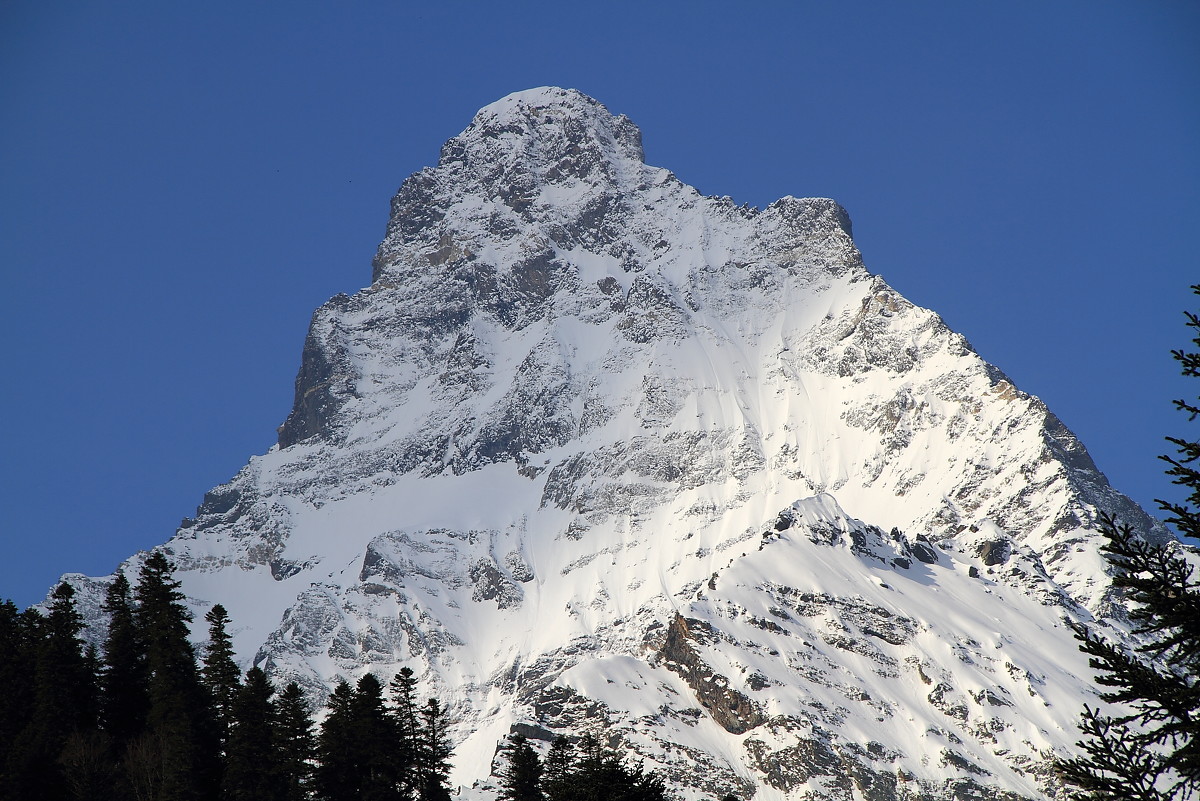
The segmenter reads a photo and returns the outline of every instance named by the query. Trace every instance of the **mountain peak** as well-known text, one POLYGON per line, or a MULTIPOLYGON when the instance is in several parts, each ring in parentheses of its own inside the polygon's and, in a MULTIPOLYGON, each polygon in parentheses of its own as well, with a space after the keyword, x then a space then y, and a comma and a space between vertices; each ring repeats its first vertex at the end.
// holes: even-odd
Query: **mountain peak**
MULTIPOLYGON (((1103 508, 1152 537, 1162 528, 1108 485, 1072 434, 1035 398, 1016 389, 932 313, 907 301, 861 263, 846 211, 831 199, 783 197, 760 211, 701 194, 665 169, 644 165, 637 126, 578 91, 548 87, 516 93, 486 107, 443 148, 440 163, 408 177, 395 197, 371 287, 330 300, 314 314, 296 383, 295 404, 274 448, 215 490, 165 547, 197 612, 219 600, 242 626, 236 647, 280 682, 297 681, 320 697, 343 678, 410 668, 431 694, 454 699, 456 780, 466 801, 493 801, 496 746, 511 731, 537 732, 535 740, 599 730, 653 765, 684 801, 735 794, 793 801, 989 798, 1022 801, 1051 797, 1047 752, 1066 753, 1091 674, 1062 619, 1086 620, 1119 609, 1090 520, 1103 508)), ((80 585, 83 607, 100 610, 104 582, 80 585)))
MULTIPOLYGON (((511 94, 481 109, 464 132, 448 141, 442 150, 439 166, 460 165, 471 168, 504 166, 508 175, 513 171, 526 171, 536 179, 553 182, 574 178, 587 179, 596 176, 598 170, 611 179, 619 161, 641 164, 644 158, 640 129, 623 115, 613 115, 601 103, 577 90, 554 87, 541 87, 511 94)), ((494 170, 489 169, 487 174, 495 176, 494 170)))
POLYGON ((564 113, 586 114, 598 112, 611 116, 605 107, 600 102, 576 89, 548 86, 543 86, 511 93, 485 106, 475 115, 475 119, 494 117, 502 118, 516 114, 523 114, 531 110, 554 109, 564 113))

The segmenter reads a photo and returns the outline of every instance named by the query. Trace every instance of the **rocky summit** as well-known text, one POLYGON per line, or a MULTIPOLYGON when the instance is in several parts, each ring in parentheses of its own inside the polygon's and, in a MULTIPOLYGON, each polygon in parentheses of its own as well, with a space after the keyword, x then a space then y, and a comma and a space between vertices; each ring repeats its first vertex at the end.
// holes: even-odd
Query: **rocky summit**
MULTIPOLYGON (((463 798, 492 800, 508 734, 521 731, 535 743, 590 732, 645 761, 680 799, 1020 799, 1052 797, 1048 756, 1069 753, 1082 705, 1094 699, 1090 673, 1064 621, 1088 620, 1119 634, 1123 611, 1109 584, 1093 525, 1098 509, 1112 512, 1158 542, 1170 534, 1106 482, 1079 441, 1038 399, 1020 390, 932 312, 912 305, 862 264, 847 212, 831 199, 785 197, 762 209, 699 194, 666 169, 645 165, 638 126, 577 91, 540 87, 490 104, 442 148, 438 165, 409 176, 396 195, 367 289, 333 298, 313 314, 291 408, 275 446, 211 492, 162 549, 170 556, 197 615, 216 602, 230 610, 242 666, 261 665, 278 681, 297 680, 320 700, 337 680, 413 668, 424 692, 446 699, 455 728, 454 776, 463 798)), ((96 630, 106 578, 73 577, 96 630)), ((124 563, 131 578, 144 554, 124 563)))

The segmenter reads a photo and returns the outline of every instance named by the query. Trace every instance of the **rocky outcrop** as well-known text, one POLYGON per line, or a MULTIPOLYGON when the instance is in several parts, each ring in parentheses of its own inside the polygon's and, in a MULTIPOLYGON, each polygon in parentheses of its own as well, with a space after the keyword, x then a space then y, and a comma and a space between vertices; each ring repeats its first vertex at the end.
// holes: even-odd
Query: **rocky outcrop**
POLYGON ((667 669, 680 675, 692 690, 701 706, 717 724, 732 734, 742 734, 761 724, 765 718, 748 697, 732 687, 728 677, 715 673, 700 657, 690 641, 694 639, 693 628, 702 629, 708 627, 703 621, 693 620, 690 627, 688 620, 677 614, 670 623, 659 655, 667 669))

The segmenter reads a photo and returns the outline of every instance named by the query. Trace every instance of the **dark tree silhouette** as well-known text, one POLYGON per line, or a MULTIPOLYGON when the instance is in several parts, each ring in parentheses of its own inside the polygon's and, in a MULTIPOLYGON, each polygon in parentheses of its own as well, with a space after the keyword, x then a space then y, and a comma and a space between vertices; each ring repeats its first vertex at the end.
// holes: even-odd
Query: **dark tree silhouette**
POLYGON ((109 627, 104 643, 100 687, 100 715, 102 728, 109 734, 114 754, 119 758, 123 755, 126 747, 145 727, 148 708, 146 689, 146 663, 145 646, 138 634, 131 595, 131 587, 123 572, 119 572, 108 588, 103 609, 109 616, 109 627))
POLYGON ((74 588, 64 581, 53 591, 48 612, 41 624, 36 646, 36 660, 32 714, 9 755, 7 777, 7 797, 14 799, 69 798, 72 794, 61 760, 67 742, 94 732, 96 725, 96 690, 94 673, 86 658, 79 636, 83 623, 74 605, 74 588))
POLYGON ((640 764, 630 768, 617 753, 602 746, 596 738, 589 735, 582 738, 575 750, 562 736, 556 740, 547 756, 542 786, 549 801, 664 801, 665 787, 657 776, 646 772, 640 764))
POLYGON ((0 695, 0 796, 12 796, 11 779, 20 735, 34 716, 34 677, 37 669, 38 647, 42 634, 42 617, 33 609, 20 612, 11 601, 5 601, 0 607, 0 686, 4 687, 0 695))
POLYGON ((419 792, 419 777, 421 773, 421 756, 419 747, 420 735, 420 722, 416 699, 416 682, 412 669, 403 666, 390 683, 391 702, 390 713, 394 723, 398 753, 398 761, 402 768, 400 778, 402 798, 415 798, 419 792))
POLYGON ((542 788, 548 801, 566 801, 570 798, 573 782, 573 774, 575 763, 575 754, 571 743, 566 737, 560 735, 553 742, 544 762, 543 771, 542 788))
POLYGON ((205 616, 205 620, 209 624, 207 645, 205 649, 201 673, 202 680, 212 699, 217 734, 222 748, 226 745, 232 705, 239 689, 240 671, 235 661, 231 638, 226 629, 230 619, 222 604, 215 604, 205 616))
POLYGON ((230 703, 227 747, 221 797, 229 801, 282 801, 284 786, 280 779, 275 740, 275 711, 271 701, 274 689, 263 671, 256 667, 247 673, 245 682, 238 686, 230 703))
MULTIPOLYGON (((1085 755, 1056 763, 1061 776, 1074 787, 1073 798, 1090 801, 1164 801, 1188 797, 1200 787, 1200 585, 1193 578, 1193 570, 1173 544, 1152 544, 1137 536, 1130 527, 1102 513, 1099 526, 1108 541, 1102 549, 1114 570, 1113 586, 1124 590, 1131 604, 1130 623, 1141 644, 1130 651, 1111 642, 1083 625, 1072 626, 1092 667, 1099 671, 1097 683, 1106 689, 1100 697, 1124 711, 1114 716, 1086 706, 1081 725, 1085 739, 1079 743, 1085 755)), ((1200 455, 1200 443, 1178 438, 1168 438, 1177 448, 1177 456, 1164 456, 1174 483, 1189 489, 1184 503, 1158 502, 1169 516, 1166 521, 1187 537, 1200 536, 1200 472, 1196 468, 1200 455)), ((1200 353, 1178 350, 1173 352, 1185 376, 1200 377, 1200 353)), ((1200 347, 1200 315, 1186 313, 1194 344, 1200 347)), ((1178 399, 1174 405, 1193 419, 1200 414, 1200 406, 1178 399)), ((1200 295, 1200 284, 1191 289, 1200 295)))
POLYGON ((138 606, 135 617, 140 635, 146 643, 149 705, 145 740, 132 754, 131 770, 139 774, 139 786, 157 786, 156 797, 162 801, 197 801, 214 797, 219 781, 219 760, 211 700, 201 681, 189 635, 190 613, 183 604, 178 582, 173 577, 173 564, 160 552, 153 552, 143 563, 135 593, 138 606))
POLYGON ((311 795, 312 760, 314 756, 313 737, 313 726, 308 705, 300 688, 295 682, 290 682, 277 697, 274 713, 275 727, 275 753, 274 758, 277 763, 283 801, 306 801, 311 795))
POLYGON ((517 734, 512 737, 510 750, 508 754, 508 764, 501 774, 502 797, 508 801, 544 801, 545 797, 540 786, 543 769, 538 755, 523 735, 517 734))
POLYGON ((328 714, 322 723, 317 742, 317 766, 315 772, 315 784, 318 797, 324 801, 353 801, 359 797, 361 790, 361 773, 354 735, 353 706, 355 693, 348 683, 341 681, 336 685, 327 702, 328 714))
POLYGON ((419 798, 423 801, 449 801, 448 777, 451 769, 450 758, 453 752, 448 739, 444 711, 436 699, 430 698, 425 706, 421 711, 422 723, 418 748, 420 760, 419 798))
POLYGON ((401 765, 395 721, 385 708, 382 685, 373 674, 367 673, 359 681, 351 704, 352 724, 352 735, 358 755, 361 784, 361 800, 366 801, 395 801, 399 798, 400 776, 405 766, 401 765))

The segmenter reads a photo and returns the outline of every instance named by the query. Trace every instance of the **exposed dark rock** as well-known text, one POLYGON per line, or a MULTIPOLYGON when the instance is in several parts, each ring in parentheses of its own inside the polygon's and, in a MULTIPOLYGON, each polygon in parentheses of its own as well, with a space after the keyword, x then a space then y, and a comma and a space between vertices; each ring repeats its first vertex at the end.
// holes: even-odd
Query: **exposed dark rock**
POLYGON ((986 566, 993 566, 1006 562, 1011 554, 1011 542, 1006 539, 999 539, 986 541, 979 544, 976 553, 986 566))
POLYGON ((668 626, 666 636, 659 655, 668 669, 680 675, 693 691, 701 705, 718 724, 733 734, 741 734, 761 724, 765 719, 752 700, 732 687, 728 678, 715 673, 707 664, 702 661, 692 643, 695 638, 686 619, 677 614, 668 626))
POLYGON ((493 561, 481 559, 470 566, 468 576, 475 586, 472 592, 472 601, 494 600, 500 609, 511 608, 519 605, 523 599, 523 593, 519 587, 501 573, 493 561))
POLYGON ((350 299, 344 295, 337 295, 315 313, 306 339, 296 380, 293 409, 278 431, 280 448, 285 448, 315 436, 330 436, 338 411, 351 395, 351 366, 335 323, 330 319, 333 312, 345 309, 350 299))
POLYGON ((939 560, 938 554, 935 548, 924 535, 918 535, 917 540, 909 545, 909 549, 913 556, 925 564, 938 564, 939 560))

